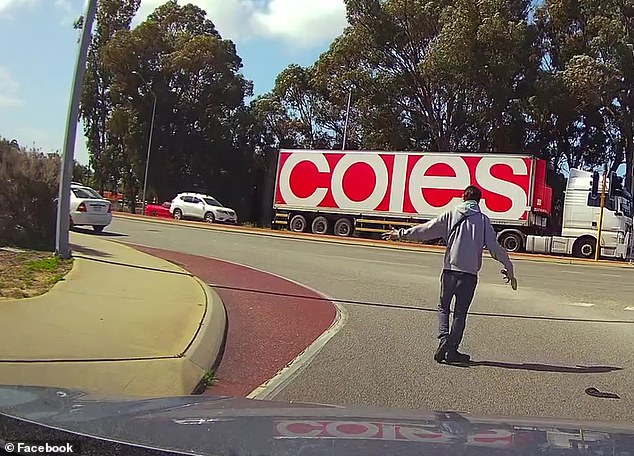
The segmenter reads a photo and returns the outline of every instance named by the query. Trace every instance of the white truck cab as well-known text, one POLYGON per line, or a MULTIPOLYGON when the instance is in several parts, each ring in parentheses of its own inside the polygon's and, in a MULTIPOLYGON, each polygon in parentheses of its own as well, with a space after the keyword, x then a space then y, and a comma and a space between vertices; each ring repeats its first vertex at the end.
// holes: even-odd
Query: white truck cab
MULTIPOLYGON (((569 176, 564 199, 562 227, 560 236, 528 236, 526 251, 537 253, 571 254, 584 258, 594 258, 599 224, 601 191, 598 174, 587 171, 572 169, 569 176)), ((622 186, 619 178, 613 172, 606 184, 605 202, 600 243, 601 247, 601 256, 608 258, 625 259, 629 256, 632 239, 633 216, 632 211, 632 197, 622 186)))

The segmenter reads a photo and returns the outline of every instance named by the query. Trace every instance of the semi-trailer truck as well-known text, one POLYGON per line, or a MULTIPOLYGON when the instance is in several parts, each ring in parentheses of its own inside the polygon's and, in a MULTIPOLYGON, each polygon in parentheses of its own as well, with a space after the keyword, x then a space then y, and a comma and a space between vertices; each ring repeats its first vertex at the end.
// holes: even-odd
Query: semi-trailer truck
MULTIPOLYGON (((600 191, 597 187, 598 175, 587 171, 571 170, 565 195, 561 228, 556 228, 551 216, 553 198, 552 189, 547 183, 547 162, 529 155, 466 153, 435 153, 413 152, 298 150, 281 149, 278 158, 273 206, 274 212, 273 226, 293 231, 340 236, 377 235, 393 227, 411 226, 430 220, 460 201, 463 189, 470 184, 477 185, 482 191, 481 210, 490 217, 497 232, 499 242, 510 252, 526 251, 544 253, 571 254, 588 258, 594 257, 599 215, 600 191)), ((629 254, 632 233, 632 198, 613 175, 607 184, 601 243, 603 257, 624 258, 629 254)))

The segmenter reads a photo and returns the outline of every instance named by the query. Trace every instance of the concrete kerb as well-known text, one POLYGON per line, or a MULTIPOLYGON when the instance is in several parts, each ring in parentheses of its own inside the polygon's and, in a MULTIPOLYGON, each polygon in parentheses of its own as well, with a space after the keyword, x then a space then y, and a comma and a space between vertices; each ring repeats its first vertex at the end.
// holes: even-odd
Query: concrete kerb
MULTIPOLYGON (((186 348, 178 357, 182 358, 192 364, 198 373, 196 382, 192 384, 189 392, 195 394, 201 390, 201 385, 206 374, 216 368, 221 358, 227 333, 227 318, 225 306, 219 295, 204 282, 178 264, 170 261, 177 269, 181 270, 183 274, 192 278, 201 288, 205 295, 205 309, 201 320, 195 334, 186 348)), ((134 250, 134 244, 118 241, 110 241, 134 250)))
MULTIPOLYGON (((204 371, 203 375, 218 366, 223 351, 227 330, 227 319, 226 310, 221 298, 217 293, 197 277, 193 276, 194 278, 204 291, 206 296, 206 309, 197 331, 189 346, 185 350, 181 356, 182 356, 204 371)), ((202 377, 192 390, 194 392, 200 389, 200 384, 202 377)))
MULTIPOLYGON (((194 370, 198 372, 196 380, 189 389, 191 394, 198 392, 204 377, 209 371, 217 367, 221 357, 227 332, 227 317, 225 307, 219 295, 203 281, 176 263, 170 262, 174 266, 193 279, 201 288, 205 295, 205 309, 201 320, 195 334, 186 348, 178 357, 182 358, 193 366, 194 370)), ((129 245, 125 242, 110 241, 134 250, 134 245, 129 245)))
MULTIPOLYGON (((359 239, 345 239, 333 237, 326 237, 300 233, 281 232, 265 229, 256 229, 237 226, 207 225, 200 222, 178 221, 147 216, 122 213, 115 213, 115 217, 152 223, 176 226, 183 226, 196 229, 240 233, 281 238, 289 238, 314 242, 344 245, 356 245, 373 248, 439 254, 444 254, 444 247, 431 245, 409 245, 401 243, 376 242, 359 239)), ((590 266, 601 266, 631 269, 634 264, 630 262, 619 262, 607 260, 594 261, 567 257, 520 253, 510 255, 513 260, 517 260, 548 263, 590 266)))

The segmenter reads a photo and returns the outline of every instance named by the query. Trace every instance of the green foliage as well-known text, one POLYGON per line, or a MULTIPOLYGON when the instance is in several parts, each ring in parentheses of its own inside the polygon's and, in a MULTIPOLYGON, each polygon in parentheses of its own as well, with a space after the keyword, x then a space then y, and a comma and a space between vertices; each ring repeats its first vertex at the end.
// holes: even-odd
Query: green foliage
POLYGON ((60 263, 62 260, 56 256, 52 256, 52 257, 34 260, 30 260, 25 263, 25 266, 28 271, 33 272, 47 271, 50 272, 54 271, 58 268, 60 263))
POLYGON ((543 61, 538 79, 538 89, 535 97, 531 102, 535 110, 534 124, 538 135, 538 144, 564 159, 569 167, 576 166, 592 167, 604 164, 614 170, 625 160, 627 166, 626 175, 628 188, 631 188, 632 164, 634 146, 632 132, 632 75, 634 60, 628 43, 634 43, 634 1, 607 0, 599 2, 594 0, 548 0, 537 11, 536 22, 539 33, 538 42, 543 61))
POLYGON ((73 166, 73 173, 72 178, 73 182, 77 182, 87 186, 92 187, 95 185, 94 180, 94 174, 89 166, 83 165, 76 161, 74 161, 73 166))
POLYGON ((24 150, 0 138, 0 206, 0 245, 13 245, 34 248, 52 249, 54 242, 56 214, 56 207, 53 201, 57 196, 60 161, 58 155, 51 155, 47 156, 37 152, 24 150))
POLYGON ((624 161, 627 165, 627 185, 631 185, 634 159, 633 98, 634 59, 630 43, 634 43, 634 0, 379 0, 345 0, 349 25, 312 66, 290 65, 278 75, 273 89, 245 106, 244 99, 252 95, 252 84, 241 75, 242 63, 231 40, 223 39, 202 9, 170 0, 132 30, 129 25, 140 4, 138 0, 102 0, 99 5, 97 26, 90 52, 82 108, 96 187, 124 192, 128 201, 136 200, 142 187, 154 98, 157 102, 148 181, 149 196, 164 200, 183 190, 209 191, 239 211, 242 219, 266 223, 272 197, 276 154, 279 147, 339 149, 343 144, 348 96, 352 95, 346 142, 347 149, 372 149, 530 153, 551 161, 554 168, 608 166, 614 170, 624 161))
POLYGON ((348 148, 372 148, 450 150, 464 149, 521 152, 525 147, 524 118, 520 101, 532 84, 535 57, 530 52, 536 35, 534 27, 527 23, 529 1, 483 0, 479 2, 436 0, 348 0, 347 5, 350 25, 313 66, 304 68, 291 65, 279 75, 273 92, 262 97, 257 107, 268 124, 267 130, 279 144, 300 147, 341 147, 348 91, 352 88, 353 102, 350 114, 348 148))
POLYGON ((634 1, 548 0, 536 6, 527 0, 346 0, 349 27, 311 67, 303 68, 292 65, 281 73, 273 90, 255 102, 256 117, 265 124, 260 138, 272 146, 297 147, 339 147, 348 88, 352 87, 354 96, 351 112, 351 147, 430 150, 457 150, 529 153, 550 160, 555 167, 592 167, 606 163, 614 170, 625 160, 629 186, 632 174, 632 107, 632 79, 634 64, 630 43, 634 43, 634 1))
MULTIPOLYGON (((89 50, 80 108, 80 114, 85 126, 85 133, 92 167, 95 171, 94 176, 94 183, 98 190, 118 190, 121 184, 122 170, 126 168, 125 161, 118 148, 111 143, 108 132, 108 123, 113 111, 113 102, 110 94, 113 83, 113 78, 111 72, 103 63, 102 56, 104 49, 117 31, 128 30, 132 20, 140 5, 140 0, 99 0, 98 5, 95 30, 89 50)), ((76 26, 83 26, 83 18, 76 26)))
POLYGON ((213 370, 209 370, 207 371, 206 371, 201 380, 201 386, 203 390, 208 388, 212 386, 216 383, 216 378, 215 373, 213 370))
POLYGON ((243 195, 250 197, 249 186, 238 187, 240 182, 251 180, 253 148, 251 137, 246 133, 254 127, 243 100, 252 94, 252 84, 241 75, 242 63, 232 42, 222 38, 202 9, 190 4, 182 6, 172 0, 159 7, 142 23, 130 30, 131 19, 138 8, 138 1, 108 0, 100 3, 96 33, 91 50, 93 61, 82 104, 91 159, 98 187, 122 191, 129 203, 137 199, 143 184, 151 123, 154 118, 154 124, 148 179, 148 198, 171 199, 178 192, 195 189, 210 192, 239 210, 250 204, 243 195), (153 116, 153 105, 156 97, 156 110, 153 116))

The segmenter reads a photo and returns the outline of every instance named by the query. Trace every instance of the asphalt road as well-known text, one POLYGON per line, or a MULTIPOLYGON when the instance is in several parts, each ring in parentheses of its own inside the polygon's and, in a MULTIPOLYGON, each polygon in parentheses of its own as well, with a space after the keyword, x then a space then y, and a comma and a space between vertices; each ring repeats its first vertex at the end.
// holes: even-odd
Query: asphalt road
POLYGON ((328 243, 177 226, 172 224, 116 219, 108 230, 126 235, 118 240, 231 261, 258 268, 298 281, 337 300, 348 315, 347 323, 275 399, 357 406, 459 411, 476 414, 571 418, 634 423, 634 310, 634 269, 587 265, 571 265, 519 260, 515 262, 520 288, 516 293, 501 281, 499 264, 489 258, 485 262, 462 348, 479 363, 468 368, 436 364, 431 357, 436 346, 436 303, 442 258, 441 254, 328 243), (595 398, 584 393, 590 387, 620 395, 620 399, 595 398))

